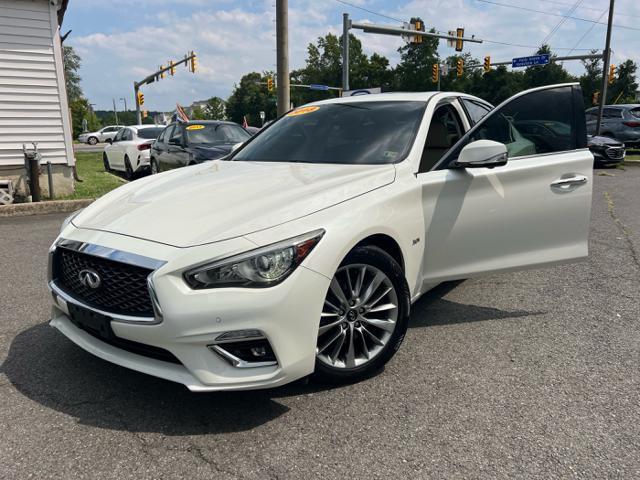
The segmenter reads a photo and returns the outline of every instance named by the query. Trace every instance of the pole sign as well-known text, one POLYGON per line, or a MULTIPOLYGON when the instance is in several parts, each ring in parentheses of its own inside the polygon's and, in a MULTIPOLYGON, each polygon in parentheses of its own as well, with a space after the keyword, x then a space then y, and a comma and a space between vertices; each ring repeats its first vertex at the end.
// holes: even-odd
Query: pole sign
POLYGON ((550 58, 550 54, 540 54, 542 55, 537 55, 525 57, 512 58, 512 68, 525 67, 533 66, 538 65, 545 65, 549 63, 550 58))
POLYGON ((329 89, 330 88, 326 85, 316 84, 310 84, 309 87, 312 90, 328 91, 329 89))
POLYGON ((259 114, 261 121, 265 122, 264 121, 266 117, 266 115, 264 111, 260 111, 259 114))

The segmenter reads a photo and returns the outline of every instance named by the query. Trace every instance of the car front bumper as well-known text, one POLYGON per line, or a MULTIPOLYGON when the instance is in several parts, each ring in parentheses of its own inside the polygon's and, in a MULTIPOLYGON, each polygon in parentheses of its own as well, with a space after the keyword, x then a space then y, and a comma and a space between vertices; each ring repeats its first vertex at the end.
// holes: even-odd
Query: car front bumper
MULTIPOLYGON (((330 279, 303 266, 298 267, 284 282, 273 287, 260 289, 226 288, 199 290, 191 290, 182 279, 182 269, 173 270, 171 260, 152 274, 154 287, 162 312, 162 318, 152 322, 142 323, 114 320, 109 323, 116 338, 169 352, 179 361, 174 363, 121 348, 79 327, 71 318, 69 303, 83 304, 81 299, 59 294, 54 280, 50 285, 53 296, 52 318, 50 324, 83 349, 103 359, 122 366, 158 377, 183 384, 192 391, 242 390, 273 387, 285 384, 312 373, 315 366, 315 353, 319 320, 330 279), (276 357, 276 364, 257 366, 236 365, 215 350, 212 345, 223 345, 217 338, 224 333, 258 329, 268 341, 276 357)), ((120 248, 121 239, 111 244, 108 240, 119 236, 112 234, 99 234, 101 242, 106 248, 120 248)), ((137 248, 145 252, 147 242, 141 240, 137 248)), ((204 247, 194 247, 202 252, 204 247)), ((130 244, 137 243, 128 238, 130 244)))

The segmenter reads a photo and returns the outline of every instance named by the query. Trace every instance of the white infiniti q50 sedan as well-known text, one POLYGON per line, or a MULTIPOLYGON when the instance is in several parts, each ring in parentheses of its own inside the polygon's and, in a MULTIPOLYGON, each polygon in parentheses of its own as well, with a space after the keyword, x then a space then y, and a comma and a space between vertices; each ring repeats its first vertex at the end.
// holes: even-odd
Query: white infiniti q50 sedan
POLYGON ((383 94, 320 101, 289 112, 223 159, 147 177, 116 189, 67 219, 50 251, 49 285, 54 299, 51 325, 84 349, 110 362, 180 383, 194 392, 275 387, 313 373, 327 381, 352 381, 381 368, 396 352, 405 336, 411 304, 430 288, 444 281, 579 260, 587 256, 593 158, 587 147, 583 99, 577 83, 530 89, 495 107, 480 99, 461 93, 440 92, 383 94))

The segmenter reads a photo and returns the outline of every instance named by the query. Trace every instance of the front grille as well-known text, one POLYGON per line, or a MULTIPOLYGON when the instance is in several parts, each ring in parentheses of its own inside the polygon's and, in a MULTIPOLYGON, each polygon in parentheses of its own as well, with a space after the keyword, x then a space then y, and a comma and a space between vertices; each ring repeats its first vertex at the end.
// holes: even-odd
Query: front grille
POLYGON ((151 274, 152 270, 91 255, 67 249, 59 246, 54 253, 53 274, 56 285, 73 297, 92 307, 100 309, 110 313, 123 315, 152 317, 154 314, 147 284, 147 277, 151 274), (100 284, 98 288, 91 288, 83 284, 80 279, 80 272, 87 269, 95 271, 100 276, 100 284))
POLYGON ((624 148, 620 147, 610 147, 606 149, 606 153, 609 158, 616 160, 622 159, 624 156, 624 152, 625 154, 624 148))

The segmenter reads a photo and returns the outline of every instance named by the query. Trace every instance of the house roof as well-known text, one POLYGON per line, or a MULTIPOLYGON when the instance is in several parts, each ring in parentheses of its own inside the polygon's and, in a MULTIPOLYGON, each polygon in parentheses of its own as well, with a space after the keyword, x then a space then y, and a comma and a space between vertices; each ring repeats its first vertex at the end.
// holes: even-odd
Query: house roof
POLYGON ((69 0, 61 0, 57 15, 58 17, 58 25, 62 25, 64 18, 65 13, 68 6, 69 0))

